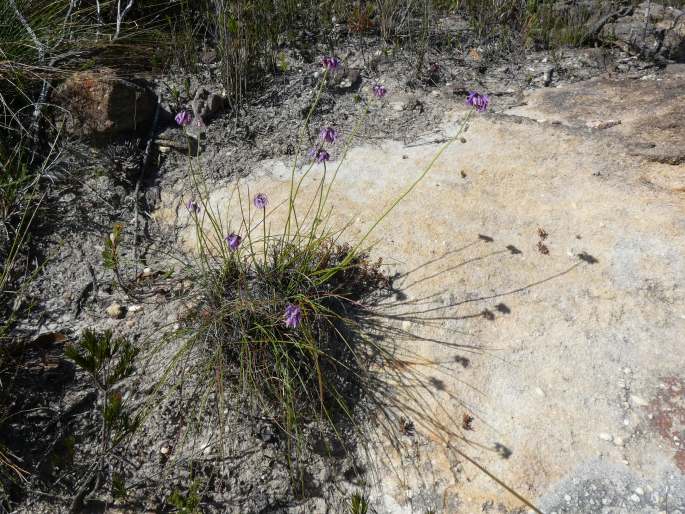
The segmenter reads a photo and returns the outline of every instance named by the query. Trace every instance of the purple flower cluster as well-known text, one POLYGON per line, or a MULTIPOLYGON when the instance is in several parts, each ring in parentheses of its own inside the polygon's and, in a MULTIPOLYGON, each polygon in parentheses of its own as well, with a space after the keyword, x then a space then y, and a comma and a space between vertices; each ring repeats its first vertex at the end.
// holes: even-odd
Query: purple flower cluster
POLYGON ((320 130, 319 136, 322 141, 330 143, 335 143, 338 137, 338 133, 334 128, 330 127, 325 127, 320 130))
POLYGON ((341 64, 340 60, 334 57, 324 57, 321 61, 321 65, 330 72, 335 72, 340 68, 341 64))
POLYGON ((192 122, 193 118, 192 113, 188 110, 181 110, 175 117, 176 123, 180 126, 187 126, 192 122))
POLYGON ((295 328, 301 323, 302 319, 302 313, 301 309, 298 305, 292 304, 288 304, 285 309, 284 318, 285 325, 289 328, 295 328))
POLYGON ((384 85, 380 84, 375 84, 372 89, 373 89, 373 94, 378 98, 383 98, 387 94, 387 90, 384 85))
POLYGON ((231 251, 236 251, 240 245, 242 241, 242 237, 241 236, 234 233, 231 233, 225 237, 225 240, 228 246, 231 251))
POLYGON ((269 200, 268 202, 268 197, 263 193, 259 193, 254 197, 253 202, 254 206, 259 209, 264 209, 268 206, 269 200))
POLYGON ((308 155, 312 158, 318 163, 322 163, 326 162, 330 160, 330 155, 325 149, 321 148, 313 148, 309 150, 308 155))
POLYGON ((201 210, 200 206, 195 201, 191 199, 186 204, 186 208, 193 214, 198 214, 201 210))
MULTIPOLYGON (((322 127, 319 133, 319 137, 321 144, 328 143, 332 144, 336 142, 339 136, 338 132, 332 127, 322 127)), ((323 146, 318 146, 310 149, 307 154, 318 163, 323 163, 329 161, 331 157, 329 152, 324 149, 323 146)))
POLYGON ((479 112, 483 112, 487 110, 489 104, 490 98, 486 95, 482 95, 476 92, 470 92, 465 103, 475 108, 479 112))

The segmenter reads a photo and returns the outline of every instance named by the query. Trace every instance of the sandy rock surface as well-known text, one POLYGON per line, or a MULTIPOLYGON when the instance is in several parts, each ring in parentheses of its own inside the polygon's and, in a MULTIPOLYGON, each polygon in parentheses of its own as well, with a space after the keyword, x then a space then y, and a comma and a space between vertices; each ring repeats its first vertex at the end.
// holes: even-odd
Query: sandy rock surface
MULTIPOLYGON (((511 110, 474 116, 464 139, 448 148, 425 180, 374 230, 374 255, 383 256, 391 274, 398 273, 398 301, 386 305, 405 335, 396 339, 398 365, 404 370, 396 395, 407 402, 399 412, 417 427, 399 451, 380 433, 376 447, 375 501, 380 512, 470 512, 528 511, 521 501, 458 452, 462 452, 544 512, 675 512, 685 510, 685 369, 685 290, 685 165, 682 160, 685 129, 685 77, 676 73, 663 80, 613 80, 606 78, 533 92, 511 110)), ((440 146, 432 143, 388 141, 352 148, 340 168, 332 199, 334 226, 350 223, 346 239, 353 241, 362 236, 383 211, 418 176, 440 146)), ((272 202, 271 230, 277 233, 288 193, 290 163, 265 161, 260 172, 242 181, 242 187, 268 194, 272 202)), ((231 223, 236 223, 238 208, 234 185, 211 188, 209 201, 231 223)), ((429 140, 453 133, 466 112, 460 102, 453 101, 443 124, 429 140)), ((180 199, 168 192, 155 216, 166 223, 176 222, 180 199)), ((306 177, 301 204, 310 199, 318 177, 306 177)), ((182 233, 188 247, 195 243, 192 229, 182 233)))

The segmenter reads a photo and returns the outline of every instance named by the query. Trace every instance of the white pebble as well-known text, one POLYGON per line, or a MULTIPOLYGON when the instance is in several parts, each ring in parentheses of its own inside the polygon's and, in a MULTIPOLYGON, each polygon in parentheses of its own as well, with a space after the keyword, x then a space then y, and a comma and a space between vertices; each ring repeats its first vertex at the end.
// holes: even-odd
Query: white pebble
POLYGON ((640 501, 640 497, 635 494, 634 494, 630 496, 630 500, 636 503, 639 503, 640 501))
POLYGON ((641 487, 637 487, 635 490, 635 493, 641 496, 644 495, 644 491, 641 487))
POLYGON ((571 500, 571 496, 567 494, 567 495, 564 496, 564 498, 566 502, 570 502, 571 500))
POLYGON ((610 434, 606 433, 600 433, 599 436, 599 438, 605 441, 611 441, 613 438, 614 437, 610 434))
POLYGON ((619 437, 615 437, 613 440, 613 443, 617 446, 622 446, 624 445, 624 441, 623 438, 619 437))
POLYGON ((535 389, 536 394, 542 397, 546 396, 545 395, 544 391, 541 388, 537 387, 535 389))
POLYGON ((110 305, 106 310, 106 313, 112 318, 119 319, 125 317, 125 309, 119 304, 115 302, 110 305))
POLYGON ((164 454, 162 455, 167 455, 169 452, 169 448, 165 446, 160 449, 160 453, 164 454))
POLYGON ((633 402, 634 403, 639 406, 647 406, 648 402, 642 398, 636 395, 631 395, 630 397, 633 402))

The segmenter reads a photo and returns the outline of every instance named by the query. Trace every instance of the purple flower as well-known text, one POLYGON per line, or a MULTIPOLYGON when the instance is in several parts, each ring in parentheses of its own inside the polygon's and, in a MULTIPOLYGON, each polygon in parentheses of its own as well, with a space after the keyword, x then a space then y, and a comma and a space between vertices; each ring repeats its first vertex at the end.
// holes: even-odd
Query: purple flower
POLYGON ((241 243, 242 242, 242 238, 241 236, 234 233, 231 233, 225 237, 225 240, 228 246, 231 251, 236 251, 241 243))
POLYGON ((267 196, 263 193, 259 193, 254 197, 253 202, 254 206, 259 209, 265 209, 268 205, 269 202, 267 196))
POLYGON ((197 214, 199 213, 201 209, 199 205, 193 200, 191 198, 186 204, 186 208, 193 214, 197 214))
POLYGON ((295 328, 301 323, 302 319, 302 314, 301 309, 298 305, 292 304, 288 304, 286 307, 284 317, 285 325, 290 328, 295 328))
POLYGON ((318 163, 322 163, 330 160, 330 155, 327 151, 322 148, 313 148, 309 150, 308 155, 314 159, 318 163))
POLYGON ((189 125, 192 121, 193 117, 190 111, 186 110, 182 110, 175 116, 175 120, 178 125, 181 126, 185 126, 189 125))
POLYGON ((378 98, 382 98, 387 94, 387 90, 384 85, 380 84, 375 84, 373 87, 373 94, 378 98))
POLYGON ((330 127, 325 127, 320 130, 319 136, 322 141, 330 143, 334 143, 338 137, 338 133, 334 128, 330 127))
POLYGON ((324 57, 321 62, 322 66, 327 70, 331 72, 338 70, 341 65, 341 61, 334 57, 324 57))
POLYGON ((466 100, 466 104, 475 107, 478 112, 484 112, 488 107, 490 99, 488 95, 482 95, 476 92, 470 92, 466 100))

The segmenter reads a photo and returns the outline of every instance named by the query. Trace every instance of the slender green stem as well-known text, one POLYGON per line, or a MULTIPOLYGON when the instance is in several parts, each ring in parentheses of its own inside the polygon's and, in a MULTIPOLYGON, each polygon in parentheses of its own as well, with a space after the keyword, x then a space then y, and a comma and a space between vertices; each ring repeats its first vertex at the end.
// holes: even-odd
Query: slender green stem
POLYGON ((400 202, 410 194, 427 175, 437 161, 445 151, 449 147, 460 137, 470 118, 473 112, 472 108, 466 116, 459 128, 455 136, 448 140, 436 153, 423 171, 410 185, 404 192, 393 201, 377 219, 355 246, 342 261, 338 267, 329 270, 321 276, 318 283, 324 283, 340 269, 348 265, 352 259, 356 256, 359 250, 370 235, 381 222, 387 217, 389 213, 395 209, 400 202))

